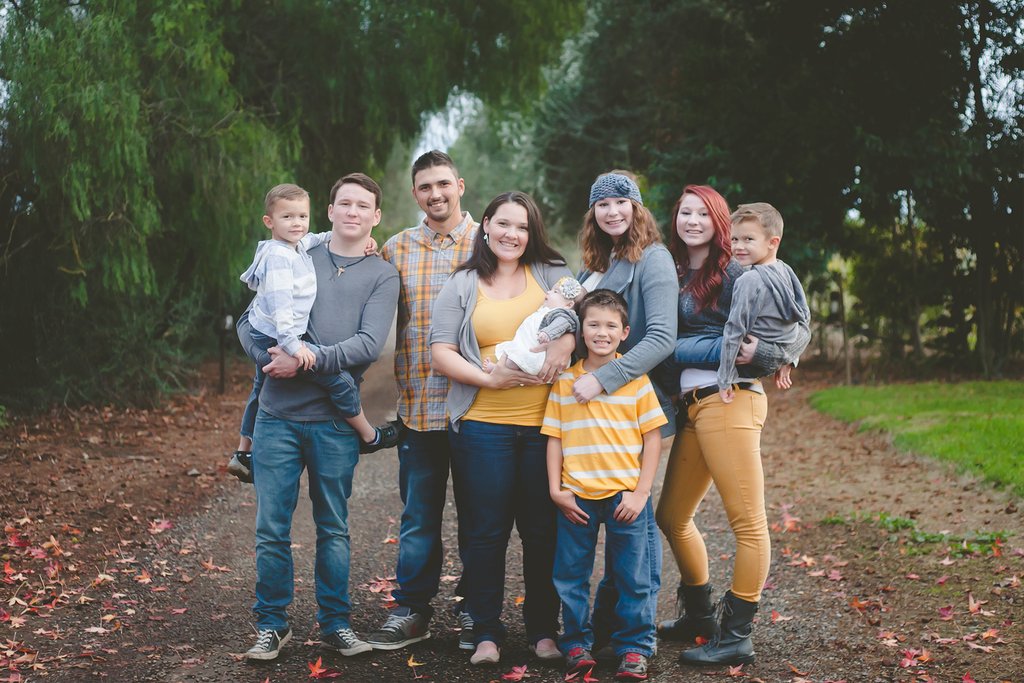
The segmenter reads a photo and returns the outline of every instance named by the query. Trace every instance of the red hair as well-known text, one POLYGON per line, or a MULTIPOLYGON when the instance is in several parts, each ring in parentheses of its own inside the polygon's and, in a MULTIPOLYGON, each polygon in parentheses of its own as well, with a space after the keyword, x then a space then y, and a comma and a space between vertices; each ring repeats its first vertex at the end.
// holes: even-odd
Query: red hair
POLYGON ((714 230, 714 235, 709 245, 709 253, 702 266, 682 290, 690 291, 696 302, 698 311, 708 306, 716 308, 717 299, 721 292, 725 270, 731 258, 731 227, 729 206, 723 196, 709 185, 687 185, 674 206, 672 216, 672 228, 669 248, 676 264, 677 274, 681 282, 689 271, 689 255, 687 247, 678 234, 677 222, 679 210, 686 195, 691 194, 701 199, 707 208, 714 230))

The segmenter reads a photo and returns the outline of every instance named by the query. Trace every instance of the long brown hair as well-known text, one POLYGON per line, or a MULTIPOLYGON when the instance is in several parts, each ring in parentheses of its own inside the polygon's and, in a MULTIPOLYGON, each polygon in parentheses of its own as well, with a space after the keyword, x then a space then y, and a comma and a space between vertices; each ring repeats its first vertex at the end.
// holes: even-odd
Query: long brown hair
POLYGON ((476 270, 481 279, 488 283, 498 268, 497 258, 484 239, 483 224, 490 221, 501 206, 509 203, 521 206, 526 210, 529 236, 524 253, 520 260, 528 264, 544 263, 550 265, 562 265, 566 262, 561 255, 549 245, 546 230, 541 213, 536 203, 530 195, 519 191, 510 191, 498 195, 490 202, 484 211, 480 227, 475 237, 471 256, 455 270, 476 270))
POLYGON ((676 223, 681 205, 686 195, 691 194, 702 200, 708 210, 714 230, 714 235, 709 245, 709 253, 700 269, 686 285, 683 291, 690 291, 697 305, 698 311, 709 305, 714 309, 722 289, 725 270, 731 258, 731 234, 730 209, 724 197, 709 185, 687 185, 672 209, 672 227, 669 249, 676 264, 677 274, 681 282, 689 273, 689 255, 686 245, 679 236, 676 223))
MULTIPOLYGON (((662 237, 654 217, 648 209, 630 198, 633 211, 633 218, 630 226, 617 243, 599 227, 596 220, 594 207, 590 207, 584 216, 579 240, 584 268, 593 272, 607 272, 612 257, 634 263, 640 260, 645 249, 652 244, 662 242, 662 237)), ((637 177, 631 171, 615 169, 597 177, 612 173, 626 176, 635 181, 637 177)))

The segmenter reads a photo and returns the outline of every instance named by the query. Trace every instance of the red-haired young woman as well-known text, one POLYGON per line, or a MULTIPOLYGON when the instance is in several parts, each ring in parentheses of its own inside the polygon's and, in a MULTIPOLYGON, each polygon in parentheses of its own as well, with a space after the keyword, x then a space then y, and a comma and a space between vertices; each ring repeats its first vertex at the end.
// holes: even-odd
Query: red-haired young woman
MULTIPOLYGON (((758 377, 763 370, 744 372, 733 403, 722 403, 717 388, 718 345, 729 314, 733 282, 744 270, 731 257, 730 210, 724 198, 710 186, 687 185, 674 208, 674 232, 670 244, 679 279, 679 327, 675 358, 684 368, 679 375, 681 427, 672 446, 656 515, 657 523, 666 536, 680 571, 678 616, 659 625, 660 637, 693 642, 697 635, 709 641, 704 646, 684 651, 679 659, 685 663, 743 663, 753 661, 752 624, 770 563, 770 541, 766 519, 760 437, 767 413, 767 399, 758 377), (708 556, 701 534, 693 522, 696 511, 713 482, 721 495, 737 544, 731 589, 725 593, 720 624, 713 615, 708 556)), ((772 344, 757 343, 752 363, 762 368, 778 365, 772 344)))

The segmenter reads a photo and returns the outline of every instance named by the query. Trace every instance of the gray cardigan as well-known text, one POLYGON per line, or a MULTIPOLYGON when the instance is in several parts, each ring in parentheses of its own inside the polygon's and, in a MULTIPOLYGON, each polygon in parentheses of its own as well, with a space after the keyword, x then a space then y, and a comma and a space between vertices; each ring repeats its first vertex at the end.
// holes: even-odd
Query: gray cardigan
MULTIPOLYGON (((429 344, 440 343, 456 345, 464 358, 479 367, 483 367, 480 348, 471 320, 477 300, 479 276, 476 270, 459 270, 450 277, 441 290, 434 304, 429 344)), ((468 412, 480 388, 451 380, 447 401, 447 406, 452 429, 458 432, 462 417, 468 412)), ((571 277, 573 273, 564 265, 537 264, 530 264, 530 271, 543 290, 547 292, 561 277, 571 277)))
MULTIPOLYGON (((679 299, 679 288, 675 265, 670 253, 662 243, 648 245, 637 264, 614 258, 599 284, 599 288, 613 290, 625 298, 629 307, 629 335, 620 347, 621 357, 597 370, 594 374, 609 395, 629 382, 651 371, 673 352, 677 329, 677 307, 679 299)), ((674 419, 675 411, 665 393, 655 384, 656 394, 670 424, 662 428, 662 436, 671 436, 675 430, 674 419)), ((591 272, 585 269, 576 278, 581 282, 585 281, 591 272)), ((578 353, 584 351, 578 344, 578 353)))

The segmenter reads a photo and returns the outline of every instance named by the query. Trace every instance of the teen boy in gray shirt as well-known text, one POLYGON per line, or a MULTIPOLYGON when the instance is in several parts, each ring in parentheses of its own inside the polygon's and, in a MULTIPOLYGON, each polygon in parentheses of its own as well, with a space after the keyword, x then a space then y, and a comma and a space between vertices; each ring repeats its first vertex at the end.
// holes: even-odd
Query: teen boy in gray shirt
POLYGON ((733 400, 733 384, 740 380, 735 364, 740 345, 746 335, 786 348, 789 355, 780 371, 787 379, 792 365, 806 347, 809 338, 801 333, 800 326, 807 327, 811 315, 800 281, 790 267, 776 258, 783 231, 783 221, 779 212, 768 203, 741 204, 731 216, 733 258, 742 265, 752 267, 735 281, 729 317, 722 337, 718 382, 721 399, 727 404, 733 400))
MULTIPOLYGON (((351 630, 348 589, 350 550, 347 519, 347 503, 359 454, 359 437, 342 419, 323 388, 295 377, 298 362, 276 346, 270 350, 274 360, 264 368, 268 376, 262 391, 254 436, 253 475, 257 498, 256 533, 256 601, 253 608, 257 623, 257 643, 245 653, 249 659, 272 660, 292 637, 286 610, 293 598, 293 567, 290 530, 303 468, 309 471, 309 492, 316 529, 315 589, 322 646, 348 656, 372 649, 351 630)), ((341 178, 332 189, 328 215, 332 223, 331 240, 309 251, 317 278, 317 295, 309 315, 308 335, 316 358, 315 371, 334 374, 345 368, 358 382, 384 346, 398 304, 399 278, 395 267, 376 256, 363 254, 368 234, 381 220, 379 185, 362 173, 354 173, 341 178)), ((239 339, 249 355, 254 357, 247 315, 238 324, 239 339)))

